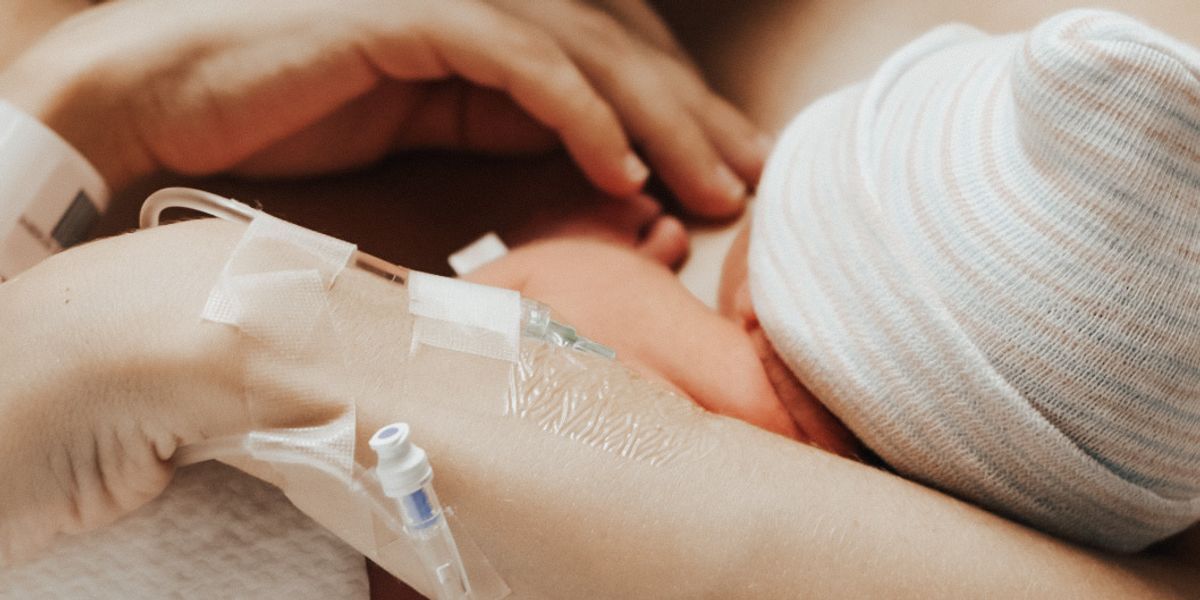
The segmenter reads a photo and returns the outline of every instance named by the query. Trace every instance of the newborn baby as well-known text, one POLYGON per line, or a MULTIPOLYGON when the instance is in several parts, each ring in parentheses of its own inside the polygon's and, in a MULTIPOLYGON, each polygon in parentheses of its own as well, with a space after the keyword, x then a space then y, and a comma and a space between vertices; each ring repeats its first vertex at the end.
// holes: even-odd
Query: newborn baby
POLYGON ((800 113, 784 134, 765 172, 750 232, 744 231, 726 261, 718 316, 693 299, 662 264, 607 244, 563 240, 529 245, 473 274, 474 280, 511 287, 548 302, 591 337, 616 348, 624 360, 665 379, 708 408, 850 457, 862 446, 899 473, 1067 539, 1119 551, 1137 551, 1200 520, 1200 53, 1129 19, 1109 13, 1076 10, 1049 20, 1028 34, 992 37, 962 26, 940 27, 895 53, 869 81, 829 96, 800 113))

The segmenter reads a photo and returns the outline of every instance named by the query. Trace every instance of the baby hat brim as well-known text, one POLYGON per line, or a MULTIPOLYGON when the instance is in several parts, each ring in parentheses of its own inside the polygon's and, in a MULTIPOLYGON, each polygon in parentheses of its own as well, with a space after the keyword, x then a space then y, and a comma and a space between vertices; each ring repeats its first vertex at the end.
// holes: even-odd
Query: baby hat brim
MULTIPOLYGON (((1102 401, 1088 416, 1030 401, 1030 386, 1063 374, 1038 371, 1075 357, 1069 342, 1056 349, 1037 336, 1020 337, 1073 318, 1041 313, 1040 293, 1052 294, 994 248, 1000 246, 1043 259, 1053 244, 1026 231, 1036 219, 1070 218, 1087 203, 1031 216, 1013 213, 1046 209, 1039 201, 1017 207, 995 200, 997 191, 1026 200, 1063 196, 1045 182, 1053 176, 1042 157, 1038 127, 1025 103, 1041 101, 1015 92, 1013 82, 1042 38, 1051 38, 1084 21, 1117 21, 1125 31, 1133 21, 1107 13, 1075 11, 1050 20, 1031 35, 989 36, 966 26, 947 26, 930 32, 893 55, 869 81, 826 97, 802 112, 785 130, 763 176, 753 221, 749 258, 752 302, 768 337, 789 367, 863 442, 900 473, 1049 532, 1102 548, 1133 552, 1183 529, 1200 518, 1200 498, 1194 493, 1197 414, 1181 414, 1169 452, 1190 452, 1166 474, 1184 482, 1175 487, 1131 475, 1124 465, 1127 447, 1088 438, 1092 431, 1074 426, 1115 417, 1102 401), (1014 360, 993 339, 1003 339, 1015 352, 1040 351, 1043 361, 1014 360), (1040 174, 1023 180, 1012 175, 1024 172, 1040 174)), ((1156 422, 1133 432, 1138 443, 1157 426, 1156 422)), ((1165 451, 1151 438, 1144 454, 1165 451)), ((1070 285, 1090 285, 1083 275, 1070 285)), ((1051 93, 1071 94, 1070 85, 1051 93)))

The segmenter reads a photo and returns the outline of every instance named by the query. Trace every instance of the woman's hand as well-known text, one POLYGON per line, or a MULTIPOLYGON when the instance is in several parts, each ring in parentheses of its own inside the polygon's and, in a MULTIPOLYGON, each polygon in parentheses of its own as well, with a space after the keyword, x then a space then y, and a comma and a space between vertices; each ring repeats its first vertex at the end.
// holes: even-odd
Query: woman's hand
POLYGON ((724 216, 730 214, 747 192, 747 183, 756 183, 771 143, 737 110, 711 91, 663 22, 643 0, 489 0, 493 4, 528 22, 535 23, 553 37, 603 96, 615 107, 631 137, 651 160, 663 180, 696 213, 724 216))
POLYGON ((110 239, 62 253, 0 287, 0 470, 0 566, 35 552, 58 536, 100 527, 156 497, 170 480, 172 454, 180 446, 246 430, 249 424, 241 391, 240 370, 230 350, 237 333, 199 321, 202 305, 239 233, 237 226, 212 220, 110 239))
POLYGON ((592 7, 565 2, 494 5, 483 1, 356 0, 334 3, 318 0, 206 0, 184 3, 125 0, 90 8, 63 22, 15 60, 0 77, 0 96, 44 120, 91 158, 116 188, 159 167, 195 175, 231 170, 258 175, 312 174, 362 166, 397 148, 446 147, 495 152, 543 151, 559 139, 590 179, 605 192, 628 196, 642 186, 648 171, 631 148, 631 135, 688 208, 703 215, 724 216, 739 209, 746 185, 756 179, 765 151, 756 144, 756 132, 701 84, 693 70, 592 7))

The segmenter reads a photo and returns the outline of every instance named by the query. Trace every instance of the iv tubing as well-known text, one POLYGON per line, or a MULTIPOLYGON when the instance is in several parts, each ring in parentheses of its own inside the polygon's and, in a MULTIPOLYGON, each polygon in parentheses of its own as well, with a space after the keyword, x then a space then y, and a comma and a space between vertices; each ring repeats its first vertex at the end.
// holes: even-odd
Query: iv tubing
MULTIPOLYGON (((159 226, 161 214, 166 210, 172 208, 185 208, 234 222, 248 224, 260 211, 240 202, 208 192, 189 188, 173 187, 159 190, 148 197, 142 205, 139 217, 139 227, 145 229, 159 226)), ((402 284, 406 282, 409 276, 409 270, 364 252, 356 251, 354 255, 355 266, 371 273, 402 284)))

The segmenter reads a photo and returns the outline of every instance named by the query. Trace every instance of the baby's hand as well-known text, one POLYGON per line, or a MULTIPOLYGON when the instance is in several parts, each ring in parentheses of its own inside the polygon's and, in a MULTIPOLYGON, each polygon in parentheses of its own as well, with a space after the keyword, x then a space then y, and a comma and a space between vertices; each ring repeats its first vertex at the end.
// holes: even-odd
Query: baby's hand
POLYGON ((576 239, 559 239, 524 246, 472 273, 468 278, 484 284, 517 289, 527 296, 546 302, 585 335, 616 350, 622 362, 648 375, 668 381, 709 411, 740 419, 779 434, 805 441, 771 387, 750 339, 735 325, 712 312, 687 291, 666 267, 638 253, 600 242, 576 239))

